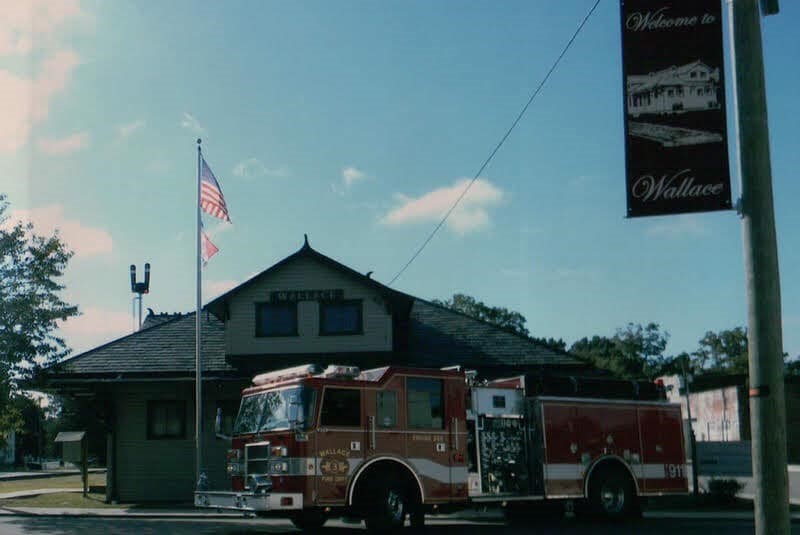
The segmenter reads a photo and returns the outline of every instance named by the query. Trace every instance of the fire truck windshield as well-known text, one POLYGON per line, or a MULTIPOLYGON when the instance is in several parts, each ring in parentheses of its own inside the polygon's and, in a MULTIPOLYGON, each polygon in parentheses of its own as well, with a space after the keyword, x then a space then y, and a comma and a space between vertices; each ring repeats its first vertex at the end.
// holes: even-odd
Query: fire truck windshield
POLYGON ((310 425, 313 418, 316 394, 315 389, 304 387, 294 387, 288 389, 268 391, 259 393, 244 397, 234 426, 233 434, 243 434, 269 431, 290 428, 293 421, 298 429, 305 429, 310 425))

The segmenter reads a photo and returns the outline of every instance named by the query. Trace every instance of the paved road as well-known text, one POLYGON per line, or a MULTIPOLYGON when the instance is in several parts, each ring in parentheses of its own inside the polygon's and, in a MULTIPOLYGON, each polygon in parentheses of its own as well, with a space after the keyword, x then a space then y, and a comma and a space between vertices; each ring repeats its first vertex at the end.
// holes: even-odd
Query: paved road
MULTIPOLYGON (((0 532, 4 535, 74 534, 147 535, 173 534, 178 535, 241 535, 297 533, 287 522, 276 520, 180 520, 117 518, 15 517, 0 517, 0 532)), ((499 523, 453 522, 445 523, 433 520, 425 531, 426 535, 445 535, 458 530, 459 535, 555 533, 564 534, 632 535, 643 533, 651 535, 680 533, 684 535, 717 533, 734 534, 751 534, 754 530, 753 522, 746 520, 706 520, 668 519, 649 519, 627 524, 590 524, 568 519, 557 523, 534 527, 514 527, 499 523)), ((366 533, 362 527, 344 524, 337 521, 320 530, 319 534, 341 535, 366 533)), ((794 523, 791 532, 800 535, 800 524, 794 523)))

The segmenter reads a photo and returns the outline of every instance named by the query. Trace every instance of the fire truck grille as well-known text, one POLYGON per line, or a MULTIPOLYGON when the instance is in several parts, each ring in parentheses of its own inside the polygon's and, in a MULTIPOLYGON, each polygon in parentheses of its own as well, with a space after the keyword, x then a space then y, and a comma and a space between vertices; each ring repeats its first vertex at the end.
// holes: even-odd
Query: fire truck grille
POLYGON ((251 474, 267 474, 269 471, 269 465, 270 447, 269 442, 245 444, 245 478, 251 474))

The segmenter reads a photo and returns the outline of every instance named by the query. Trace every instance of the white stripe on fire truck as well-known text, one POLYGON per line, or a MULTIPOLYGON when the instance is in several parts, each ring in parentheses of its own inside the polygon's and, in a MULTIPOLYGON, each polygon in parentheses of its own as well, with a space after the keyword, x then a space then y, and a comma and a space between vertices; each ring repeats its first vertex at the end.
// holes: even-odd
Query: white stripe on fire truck
MULTIPOLYGON (((437 463, 429 459, 423 458, 412 458, 408 460, 416 471, 418 475, 433 479, 439 482, 466 483, 468 475, 467 466, 460 466, 452 467, 437 463)), ((319 476, 323 475, 320 466, 321 462, 321 458, 295 458, 290 465, 299 466, 306 468, 297 472, 292 470, 285 475, 304 475, 308 476, 312 475, 319 476)), ((348 458, 348 476, 352 475, 364 461, 363 459, 348 458)))
MULTIPOLYGON (((544 473, 545 479, 552 480, 576 480, 583 479, 586 472, 584 464, 559 463, 544 464, 544 473)), ((638 478, 651 479, 662 479, 667 477, 665 465, 661 463, 652 464, 630 465, 634 473, 638 478)), ((683 474, 688 473, 684 466, 683 474)))

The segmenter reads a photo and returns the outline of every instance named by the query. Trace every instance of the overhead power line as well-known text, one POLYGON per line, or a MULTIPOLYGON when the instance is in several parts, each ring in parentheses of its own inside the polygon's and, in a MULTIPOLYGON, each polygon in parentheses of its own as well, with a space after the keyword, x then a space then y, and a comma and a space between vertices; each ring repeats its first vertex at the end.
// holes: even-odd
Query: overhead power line
POLYGON ((584 17, 581 22, 530 97, 511 125, 479 168, 477 172, 439 222, 418 249, 387 285, 391 286, 398 279, 420 254, 440 229, 485 169, 513 131, 556 68, 579 34, 601 1, 597 0, 584 17))

